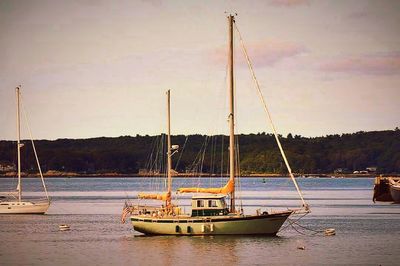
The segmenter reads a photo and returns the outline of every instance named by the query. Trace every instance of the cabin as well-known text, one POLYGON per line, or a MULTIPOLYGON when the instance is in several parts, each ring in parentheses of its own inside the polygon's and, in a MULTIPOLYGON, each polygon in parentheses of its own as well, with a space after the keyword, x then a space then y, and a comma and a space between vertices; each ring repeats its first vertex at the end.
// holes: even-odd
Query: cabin
POLYGON ((196 196, 192 197, 192 212, 191 217, 198 216, 213 216, 226 215, 230 212, 229 211, 226 204, 225 197, 224 195, 205 195, 201 196, 196 196))

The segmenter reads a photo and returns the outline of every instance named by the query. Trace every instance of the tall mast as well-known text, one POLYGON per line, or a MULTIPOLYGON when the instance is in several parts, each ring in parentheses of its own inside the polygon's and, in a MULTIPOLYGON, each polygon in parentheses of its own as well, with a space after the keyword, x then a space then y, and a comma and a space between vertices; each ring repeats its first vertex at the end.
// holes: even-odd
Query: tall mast
POLYGON ((17 154, 18 166, 17 164, 18 172, 18 182, 17 186, 18 194, 18 199, 20 203, 21 201, 21 196, 22 192, 21 187, 21 161, 20 150, 21 146, 20 141, 20 94, 19 90, 20 88, 18 85, 15 90, 16 90, 16 96, 17 106, 16 110, 17 122, 17 154))
POLYGON ((171 203, 171 190, 172 192, 171 183, 172 185, 171 170, 172 165, 171 158, 172 155, 171 150, 171 146, 170 127, 170 90, 168 90, 167 93, 167 148, 167 171, 168 183, 167 200, 166 207, 170 209, 171 203))
POLYGON ((230 181, 233 182, 233 190, 230 195, 230 212, 235 212, 235 160, 234 133, 235 135, 234 128, 234 84, 233 61, 233 30, 234 16, 229 14, 228 19, 228 32, 229 38, 228 36, 229 41, 228 48, 229 46, 228 53, 228 77, 229 99, 230 112, 229 117, 230 139, 229 151, 230 159, 230 181))

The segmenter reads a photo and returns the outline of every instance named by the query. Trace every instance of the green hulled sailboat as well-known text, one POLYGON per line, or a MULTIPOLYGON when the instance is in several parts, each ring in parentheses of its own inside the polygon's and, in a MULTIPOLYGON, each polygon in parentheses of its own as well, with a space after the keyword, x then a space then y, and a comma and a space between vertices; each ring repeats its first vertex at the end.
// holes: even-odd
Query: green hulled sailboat
MULTIPOLYGON (((229 77, 228 75, 230 109, 229 116, 230 139, 229 148, 229 179, 224 187, 216 188, 201 188, 195 187, 178 189, 177 193, 194 193, 191 202, 191 213, 183 213, 181 208, 173 203, 171 198, 172 192, 171 157, 177 147, 171 144, 170 131, 170 91, 167 91, 167 167, 167 191, 162 194, 149 194, 141 193, 137 195, 139 200, 161 200, 161 205, 153 206, 126 203, 123 213, 123 220, 128 215, 135 231, 150 235, 276 235, 283 224, 290 215, 299 210, 308 211, 308 207, 299 190, 298 191, 304 207, 294 210, 289 210, 269 212, 258 212, 252 215, 245 215, 242 210, 235 209, 235 176, 237 169, 235 162, 235 145, 234 140, 235 136, 234 117, 235 119, 234 103, 233 48, 233 33, 235 18, 232 14, 228 17, 229 39, 229 51, 228 55, 229 69, 229 77)), ((288 167, 288 164, 278 138, 278 145, 288 167)), ((289 166, 288 169, 297 189, 298 187, 289 166)))

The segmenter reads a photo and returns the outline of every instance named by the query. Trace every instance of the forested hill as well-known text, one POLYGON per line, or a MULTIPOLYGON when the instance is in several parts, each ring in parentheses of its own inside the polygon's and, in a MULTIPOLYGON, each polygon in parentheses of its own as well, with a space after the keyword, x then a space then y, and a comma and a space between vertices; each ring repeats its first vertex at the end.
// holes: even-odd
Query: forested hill
MULTIPOLYGON (((365 132, 359 132, 351 134, 331 135, 324 137, 308 138, 290 134, 286 137, 280 138, 293 171, 297 173, 314 174, 332 173, 338 169, 349 172, 364 170, 368 167, 377 167, 378 173, 400 173, 400 130, 365 132)), ((87 173, 107 173, 112 172, 124 174, 134 174, 143 169, 161 171, 165 166, 165 137, 157 136, 140 136, 135 137, 127 136, 112 138, 105 137, 86 139, 59 139, 54 141, 44 140, 35 141, 43 171, 53 170, 66 172, 87 173)), ((228 136, 215 136, 193 135, 187 136, 172 136, 172 144, 180 145, 179 152, 173 155, 174 167, 178 172, 226 173, 228 158, 228 136)), ((272 134, 261 134, 238 135, 240 150, 240 165, 242 173, 274 173, 283 174, 287 172, 272 134)), ((16 165, 16 155, 15 142, 9 141, 0 141, 0 165, 16 165)), ((24 140, 25 145, 21 150, 22 170, 26 172, 36 172, 35 158, 29 141, 24 140)))

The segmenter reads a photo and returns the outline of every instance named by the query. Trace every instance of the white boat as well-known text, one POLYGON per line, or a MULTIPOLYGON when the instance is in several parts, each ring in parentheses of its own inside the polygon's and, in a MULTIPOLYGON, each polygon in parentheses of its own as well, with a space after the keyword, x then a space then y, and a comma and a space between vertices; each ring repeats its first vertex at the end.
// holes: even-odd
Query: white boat
MULTIPOLYGON (((230 135, 229 154, 229 179, 225 186, 217 188, 201 188, 197 187, 187 188, 179 188, 177 193, 192 193, 196 195, 191 198, 191 213, 183 213, 181 208, 171 200, 172 190, 171 163, 175 145, 171 145, 170 130, 170 91, 167 92, 167 175, 167 191, 162 194, 149 194, 139 193, 137 203, 125 203, 122 219, 124 221, 126 216, 130 215, 130 220, 135 230, 148 235, 276 235, 282 225, 291 214, 302 211, 309 212, 308 206, 305 202, 300 191, 298 191, 303 204, 302 208, 276 211, 259 211, 251 215, 244 214, 243 210, 238 210, 235 201, 235 177, 237 170, 235 141, 234 112, 233 41, 233 32, 235 20, 233 15, 228 15, 229 33, 229 75, 228 80, 230 93, 229 98, 230 105, 229 120, 230 135), (157 206, 140 205, 145 200, 159 200, 164 203, 157 206)), ((278 144, 289 170, 290 175, 297 189, 299 189, 285 157, 277 135, 274 129, 278 144)))
POLYGON ((393 178, 389 178, 389 187, 390 193, 392 198, 395 203, 400 203, 400 182, 397 181, 397 183, 393 178))
POLYGON ((0 198, 0 214, 44 214, 50 206, 50 200, 45 183, 40 166, 34 143, 31 136, 32 147, 34 152, 40 175, 40 176, 46 197, 47 198, 38 200, 28 200, 22 198, 22 190, 21 167, 21 160, 20 151, 23 146, 20 140, 20 106, 21 102, 20 95, 20 87, 16 87, 17 109, 17 140, 18 180, 16 191, 4 192, 0 193, 3 197, 0 198))
POLYGON ((70 226, 66 224, 63 224, 59 225, 59 230, 62 231, 69 231, 70 230, 70 226))

